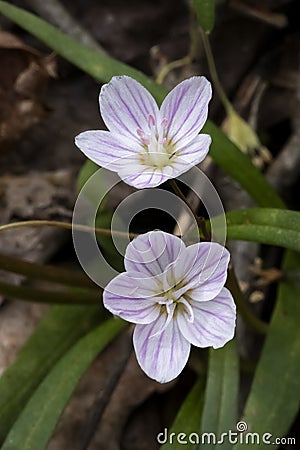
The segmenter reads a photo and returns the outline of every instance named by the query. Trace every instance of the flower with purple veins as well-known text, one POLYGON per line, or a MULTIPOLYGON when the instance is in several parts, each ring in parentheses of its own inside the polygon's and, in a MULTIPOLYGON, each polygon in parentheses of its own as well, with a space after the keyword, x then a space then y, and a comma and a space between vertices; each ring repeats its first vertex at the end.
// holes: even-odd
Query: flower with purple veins
POLYGON ((177 377, 186 365, 192 344, 198 347, 208 347, 219 348, 234 337, 236 310, 231 293, 224 287, 230 255, 226 249, 217 243, 202 242, 186 247, 179 237, 160 231, 152 231, 137 237, 128 245, 125 255, 125 272, 121 273, 106 286, 103 297, 104 305, 110 312, 128 321, 136 324, 133 337, 133 341, 138 363, 148 376, 162 383, 167 382, 177 377))
POLYGON ((117 173, 124 182, 137 188, 149 188, 158 186, 167 180, 178 176, 203 160, 208 152, 211 141, 210 135, 199 133, 207 119, 208 106, 211 96, 211 85, 205 77, 196 76, 185 80, 178 85, 167 95, 159 109, 152 95, 137 81, 127 76, 117 76, 102 87, 99 98, 101 115, 109 131, 99 130, 92 130, 83 132, 76 137, 75 143, 86 156, 97 164, 117 173))

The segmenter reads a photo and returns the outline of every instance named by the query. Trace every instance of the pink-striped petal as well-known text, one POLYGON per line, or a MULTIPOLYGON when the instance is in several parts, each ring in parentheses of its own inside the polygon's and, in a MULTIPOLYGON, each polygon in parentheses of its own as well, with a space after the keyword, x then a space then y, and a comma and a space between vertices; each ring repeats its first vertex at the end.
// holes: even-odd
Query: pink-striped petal
POLYGON ((75 143, 80 150, 90 159, 97 164, 105 168, 115 171, 122 169, 125 165, 130 166, 134 162, 139 160, 138 154, 144 150, 138 143, 133 143, 132 140, 122 136, 117 136, 107 131, 99 130, 91 130, 80 133, 75 139, 75 143))
POLYGON ((113 314, 133 323, 148 324, 154 321, 159 315, 160 311, 160 307, 154 297, 149 297, 145 295, 145 289, 141 293, 136 277, 132 279, 128 273, 121 273, 106 286, 103 295, 103 302, 105 307, 113 314))
POLYGON ((177 314, 177 319, 180 331, 190 343, 198 347, 207 347, 220 348, 233 338, 234 334, 236 318, 236 308, 231 293, 224 287, 215 299, 205 302, 200 302, 192 301, 190 304, 193 310, 194 318, 193 324, 189 319, 189 315, 185 312, 181 312, 177 314))
POLYGON ((154 168, 153 169, 139 163, 139 161, 135 161, 137 163, 133 164, 124 165, 118 172, 118 174, 123 181, 128 184, 138 189, 149 188, 156 187, 163 183, 171 177, 167 175, 168 172, 165 168, 161 170, 154 168))
POLYGON ((184 146, 177 150, 178 156, 175 160, 175 164, 178 160, 178 164, 180 165, 182 161, 190 164, 193 166, 199 164, 206 156, 209 150, 211 142, 211 137, 206 134, 200 134, 195 137, 189 144, 184 146))
POLYGON ((182 240, 175 236, 158 230, 159 231, 153 231, 140 235, 131 242, 126 249, 125 258, 125 267, 127 271, 140 273, 145 275, 145 278, 152 277, 163 273, 169 264, 177 260, 180 254, 185 250, 185 246, 182 240))
POLYGON ((174 267, 174 278, 177 280, 184 280, 184 286, 176 293, 176 297, 188 292, 188 297, 195 301, 207 301, 212 299, 217 296, 225 284, 227 276, 227 270, 230 258, 230 255, 227 249, 216 243, 204 242, 192 245, 186 248, 185 252, 180 256, 180 260, 174 267))
POLYGON ((208 109, 208 104, 211 98, 211 85, 205 77, 192 77, 178 84, 166 97, 162 104, 160 112, 163 119, 167 119, 168 127, 167 137, 171 140, 173 144, 177 143, 183 146, 195 138, 203 126, 207 119, 208 109))
POLYGON ((151 378, 161 383, 164 383, 172 380, 178 376, 186 365, 190 351, 190 344, 181 333, 176 320, 171 320, 167 327, 163 331, 159 333, 165 322, 166 318, 162 315, 152 323, 147 325, 137 325, 134 331, 133 340, 137 361, 145 373, 151 378))
POLYGON ((144 130, 148 128, 148 123, 150 114, 157 123, 159 116, 159 109, 152 95, 138 82, 132 78, 127 76, 117 76, 112 78, 110 82, 102 87, 99 98, 101 115, 106 125, 111 132, 129 137, 139 141, 137 130, 144 130))

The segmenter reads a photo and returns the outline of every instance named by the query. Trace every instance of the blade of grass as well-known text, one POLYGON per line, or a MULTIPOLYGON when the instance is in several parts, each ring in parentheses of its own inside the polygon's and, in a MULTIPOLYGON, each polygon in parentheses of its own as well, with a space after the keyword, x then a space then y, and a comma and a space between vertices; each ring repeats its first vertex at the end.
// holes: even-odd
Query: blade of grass
MULTIPOLYGON (((198 448, 210 450, 220 447, 217 443, 222 437, 222 433, 225 433, 232 429, 235 429, 237 418, 239 383, 239 365, 236 341, 232 340, 222 348, 217 350, 211 349, 210 352, 209 365, 205 395, 205 400, 202 419, 201 432, 202 438, 207 435, 207 439, 198 448), (210 433, 215 434, 210 436, 210 433)), ((221 447, 227 450, 233 447, 224 437, 221 447)))
MULTIPOLYGON (((247 423, 249 432, 256 433, 260 436, 260 442, 255 441, 250 445, 253 450, 270 448, 270 444, 264 443, 261 438, 265 433, 269 434, 268 438, 273 448, 279 448, 279 443, 274 439, 283 437, 287 434, 299 410, 300 388, 299 378, 300 368, 300 281, 288 281, 281 282, 278 293, 278 299, 269 328, 269 332, 265 342, 261 356, 259 360, 250 392, 243 415, 243 420, 247 423)), ((293 252, 287 252, 283 266, 283 270, 295 270, 300 268, 300 254, 293 252)), ((250 446, 241 443, 234 446, 234 450, 239 450, 250 446)))
POLYGON ((90 330, 101 321, 101 311, 99 307, 61 306, 54 306, 46 316, 41 321, 29 339, 19 353, 16 360, 2 375, 0 379, 0 443, 2 442, 28 400, 36 388, 51 368, 62 355, 83 335, 90 330))
POLYGON ((177 448, 175 444, 184 445, 184 448, 188 450, 193 450, 197 448, 198 438, 196 435, 200 429, 202 413, 204 401, 204 383, 201 377, 194 385, 182 404, 178 412, 170 430, 169 431, 166 427, 163 432, 159 433, 157 438, 159 443, 162 444, 161 450, 170 450, 177 448))
POLYGON ((41 383, 33 394, 10 431, 2 447, 2 450, 13 450, 17 449, 28 450, 41 450, 45 449, 48 441, 71 395, 82 376, 94 359, 119 332, 126 326, 126 322, 120 320, 110 319, 105 322, 82 338, 60 359, 41 383))

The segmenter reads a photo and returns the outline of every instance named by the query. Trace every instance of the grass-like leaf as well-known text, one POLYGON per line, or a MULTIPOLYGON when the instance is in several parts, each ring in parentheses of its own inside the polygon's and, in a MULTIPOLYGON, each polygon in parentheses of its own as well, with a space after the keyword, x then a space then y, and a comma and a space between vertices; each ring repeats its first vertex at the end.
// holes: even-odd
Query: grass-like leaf
POLYGON ((264 208, 249 209, 234 211, 226 213, 227 225, 227 238, 236 240, 260 242, 260 243, 284 247, 293 250, 300 251, 300 212, 287 210, 264 208))
POLYGON ((51 310, 42 320, 19 354, 16 360, 4 373, 0 379, 0 443, 2 442, 28 400, 39 384, 51 368, 74 343, 101 320, 101 316, 99 311, 99 307, 87 306, 89 307, 73 306, 55 306, 51 310))
MULTIPOLYGON (((242 419, 247 423, 249 432, 258 433, 260 441, 255 440, 251 445, 251 449, 256 450, 261 449, 278 448, 280 444, 274 440, 285 436, 294 420, 299 409, 300 387, 299 379, 300 367, 300 285, 299 281, 290 281, 281 282, 278 294, 278 299, 270 325, 269 331, 255 374, 254 379, 242 419), (272 445, 263 442, 262 439, 265 432, 270 434, 267 438, 272 445)), ((283 266, 284 270, 300 270, 300 255, 292 252, 287 252, 283 266)), ((235 450, 250 447, 245 444, 239 444, 234 447, 235 450)))
POLYGON ((30 399, 9 433, 2 447, 2 450, 41 450, 45 449, 48 442, 61 414, 78 382, 98 353, 102 351, 105 347, 127 324, 120 320, 110 319, 82 338, 60 359, 38 387, 30 399))
POLYGON ((162 444, 161 450, 170 450, 183 447, 188 450, 193 450, 197 448, 199 432, 200 429, 202 413, 204 401, 204 385, 203 380, 201 377, 195 384, 185 399, 180 408, 170 430, 165 429, 158 435, 159 443, 162 444))
POLYGON ((235 429, 237 418, 239 383, 239 367, 236 341, 232 340, 222 348, 217 350, 210 349, 209 367, 207 381, 201 428, 202 438, 205 441, 198 447, 202 449, 209 450, 220 448, 227 450, 233 447, 224 436, 223 445, 216 443, 222 440, 222 433, 226 433, 230 430, 235 429), (214 435, 209 435, 209 433, 214 433, 214 435))

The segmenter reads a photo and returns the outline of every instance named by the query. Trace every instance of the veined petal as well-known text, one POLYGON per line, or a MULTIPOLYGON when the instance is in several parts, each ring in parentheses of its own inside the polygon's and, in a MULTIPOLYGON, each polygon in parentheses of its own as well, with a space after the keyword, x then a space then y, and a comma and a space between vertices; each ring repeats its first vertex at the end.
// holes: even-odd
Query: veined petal
POLYGON ((159 274, 162 274, 170 263, 174 262, 185 248, 183 241, 177 237, 168 233, 159 230, 157 231, 153 231, 140 235, 131 242, 127 247, 124 261, 126 270, 130 272, 138 272, 145 275, 145 278, 154 277, 159 274))
POLYGON ((208 104, 211 98, 211 85, 205 77, 191 77, 177 85, 167 96, 163 102, 160 110, 162 118, 167 119, 168 126, 167 131, 167 138, 171 140, 173 144, 180 143, 184 145, 193 139, 199 133, 207 119, 208 109, 208 104))
POLYGON ((102 87, 99 99, 101 115, 106 125, 110 131, 138 140, 137 130, 145 130, 148 126, 148 122, 150 114, 154 119, 156 123, 159 116, 159 109, 152 95, 138 82, 132 78, 127 76, 117 76, 112 78, 110 82, 102 87))
POLYGON ((80 150, 90 159, 97 164, 112 171, 116 171, 125 166, 131 166, 134 161, 138 161, 138 153, 144 150, 137 142, 133 144, 132 140, 122 136, 116 136, 108 131, 98 130, 91 130, 80 133, 75 139, 75 143, 80 150))
POLYGON ((226 248, 217 243, 203 242, 189 246, 181 256, 178 262, 174 267, 175 277, 178 280, 182 280, 183 286, 179 293, 182 295, 186 292, 192 300, 201 302, 210 300, 217 296, 225 284, 227 276, 227 270, 230 258, 230 254, 226 248))
POLYGON ((200 134, 195 137, 190 143, 180 148, 178 148, 177 152, 178 156, 175 160, 175 167, 178 160, 178 165, 180 165, 182 161, 190 164, 193 166, 199 164, 206 156, 209 150, 211 142, 211 137, 206 134, 200 134))
POLYGON ((198 302, 194 301, 190 302, 192 308, 194 313, 194 321, 192 324, 188 319, 188 314, 183 313, 181 312, 177 314, 177 319, 180 331, 190 343, 198 347, 207 347, 220 348, 233 338, 234 334, 236 319, 236 308, 231 293, 225 288, 223 288, 217 297, 212 300, 205 302, 198 302))
POLYGON ((154 321, 159 315, 160 311, 160 307, 155 300, 155 298, 143 296, 146 294, 140 294, 138 285, 135 279, 132 279, 128 273, 121 273, 106 286, 103 295, 103 302, 105 307, 112 313, 122 318, 123 319, 133 323, 148 324, 154 321))
POLYGON ((128 184, 138 189, 149 188, 156 187, 164 182, 169 178, 164 175, 164 171, 159 169, 152 169, 140 163, 136 160, 135 164, 123 166, 118 172, 118 174, 123 181, 128 184))
POLYGON ((177 321, 172 319, 166 328, 160 333, 158 332, 162 329, 165 319, 162 314, 159 318, 152 323, 147 325, 137 325, 134 330, 133 341, 134 346, 138 363, 146 374, 151 378, 161 383, 164 383, 172 380, 178 376, 186 365, 190 351, 190 344, 181 333, 178 326, 177 321))

